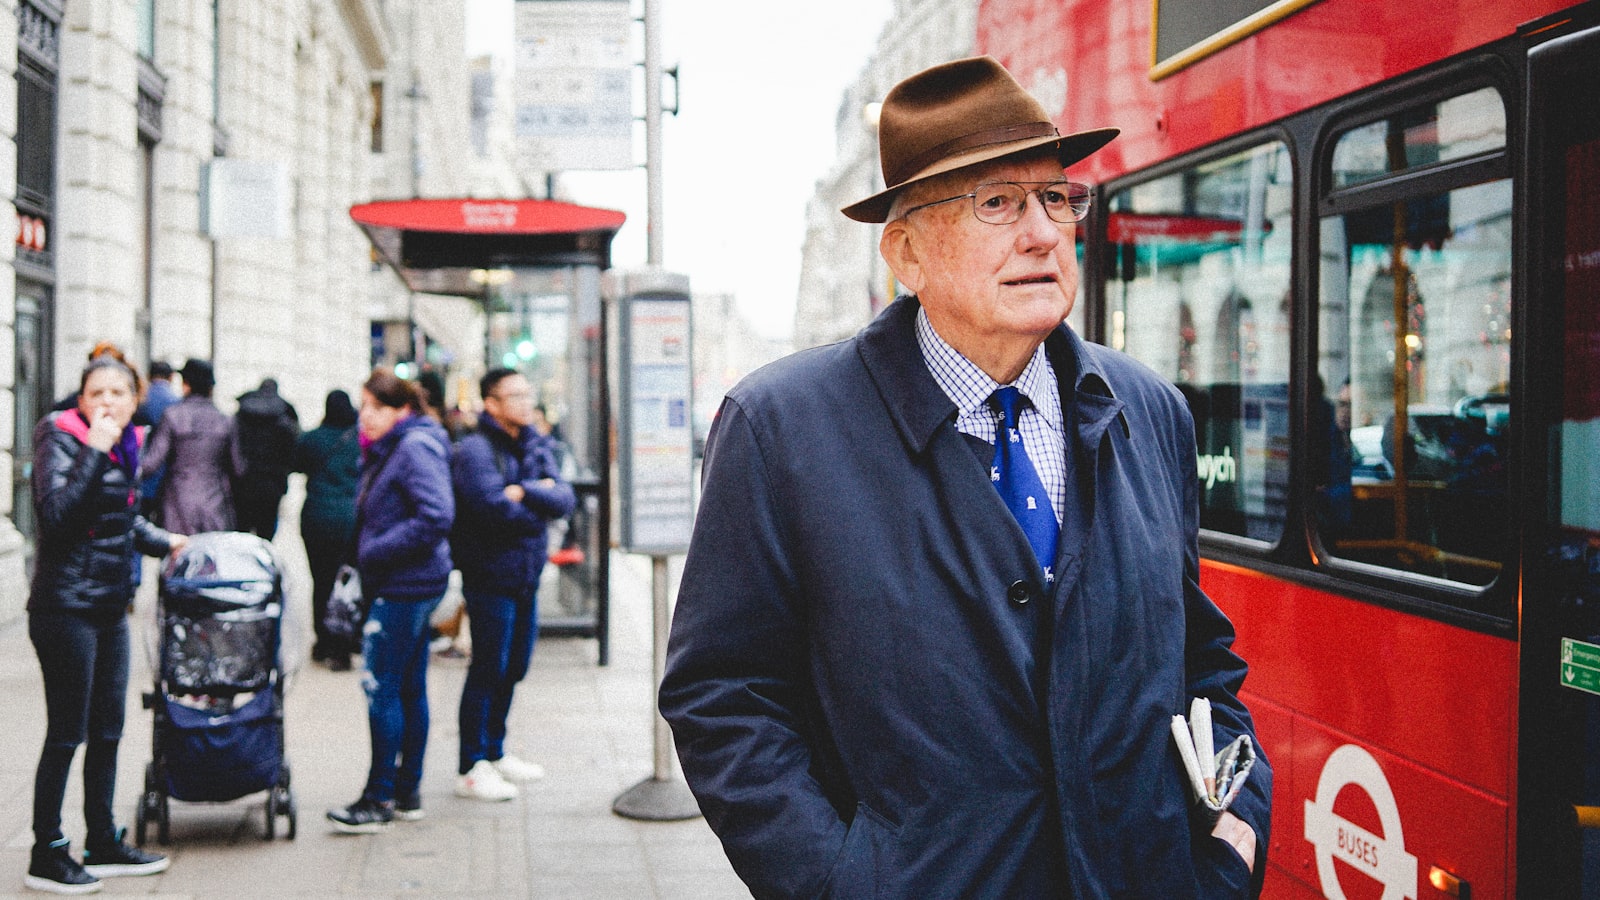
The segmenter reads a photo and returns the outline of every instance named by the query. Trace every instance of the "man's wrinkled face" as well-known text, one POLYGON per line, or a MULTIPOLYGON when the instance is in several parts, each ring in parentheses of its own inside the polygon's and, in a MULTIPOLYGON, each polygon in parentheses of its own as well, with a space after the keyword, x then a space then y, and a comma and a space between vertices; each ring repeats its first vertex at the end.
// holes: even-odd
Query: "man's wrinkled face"
MULTIPOLYGON (((1040 340, 1065 319, 1074 304, 1078 275, 1074 243, 1076 223, 1059 223, 1047 216, 1036 196, 1031 194, 1019 220, 1005 225, 988 224, 976 218, 970 198, 918 209, 885 227, 884 250, 899 279, 918 296, 936 330, 961 351, 1027 338, 1040 340)), ((1035 186, 1064 179, 1062 169, 1052 158, 1035 158, 1031 160, 995 162, 940 176, 908 189, 905 208, 969 192, 987 182, 1016 182, 1035 186)))

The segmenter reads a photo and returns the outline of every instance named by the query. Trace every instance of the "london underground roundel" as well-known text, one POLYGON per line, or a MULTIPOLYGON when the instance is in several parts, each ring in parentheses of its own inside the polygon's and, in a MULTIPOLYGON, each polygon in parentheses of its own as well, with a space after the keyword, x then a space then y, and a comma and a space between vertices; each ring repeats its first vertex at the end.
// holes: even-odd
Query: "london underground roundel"
POLYGON ((1328 900, 1347 900, 1334 863, 1336 859, 1383 885, 1382 900, 1417 900, 1419 882, 1417 857, 1406 852, 1399 809, 1381 767, 1370 753, 1359 746, 1346 744, 1331 753, 1319 777, 1315 799, 1305 803, 1305 837, 1314 847, 1321 888, 1328 900), (1334 801, 1345 786, 1354 786, 1366 792, 1377 811, 1383 834, 1378 836, 1334 813, 1334 801))

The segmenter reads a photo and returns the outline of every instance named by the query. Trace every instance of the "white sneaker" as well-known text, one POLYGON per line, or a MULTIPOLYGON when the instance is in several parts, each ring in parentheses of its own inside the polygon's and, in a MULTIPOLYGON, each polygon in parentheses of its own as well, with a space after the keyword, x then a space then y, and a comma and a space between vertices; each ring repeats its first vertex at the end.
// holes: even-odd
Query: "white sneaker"
POLYGON ((455 793, 458 797, 487 801, 508 801, 518 796, 518 788, 503 777, 493 764, 486 760, 478 760, 467 773, 458 777, 455 793))
POLYGON ((541 765, 523 760, 508 753, 492 763, 496 770, 507 780, 513 782, 526 782, 544 779, 545 771, 541 765))

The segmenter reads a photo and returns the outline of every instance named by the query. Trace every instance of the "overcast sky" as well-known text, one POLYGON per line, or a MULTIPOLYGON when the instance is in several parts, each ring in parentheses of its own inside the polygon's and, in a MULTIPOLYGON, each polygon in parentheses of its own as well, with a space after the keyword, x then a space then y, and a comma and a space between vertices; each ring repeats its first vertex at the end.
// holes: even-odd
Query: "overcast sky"
MULTIPOLYGON (((771 3, 758 0, 661 0, 664 65, 680 67, 682 110, 663 122, 665 268, 689 274, 694 291, 735 293, 741 307, 763 332, 776 336, 791 332, 807 204, 817 180, 828 171, 835 153, 834 120, 843 91, 862 70, 892 9, 892 0, 810 0, 804 3, 771 3)), ((645 263, 646 184, 642 169, 632 173, 571 173, 562 182, 575 202, 624 210, 630 218, 613 245, 613 264, 626 267, 645 263)), ((468 0, 469 53, 511 54, 513 0, 468 0)), ((635 13, 642 16, 642 0, 632 0, 635 13)))

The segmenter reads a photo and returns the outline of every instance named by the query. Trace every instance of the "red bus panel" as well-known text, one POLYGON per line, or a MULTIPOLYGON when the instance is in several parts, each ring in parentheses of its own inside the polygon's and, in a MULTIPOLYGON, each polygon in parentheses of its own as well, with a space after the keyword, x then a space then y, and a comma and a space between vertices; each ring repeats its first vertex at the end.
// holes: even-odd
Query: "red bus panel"
POLYGON ((1251 664, 1244 697, 1255 715, 1262 744, 1274 766, 1273 829, 1267 897, 1381 897, 1385 886, 1416 889, 1402 895, 1421 898, 1443 896, 1428 885, 1429 871, 1435 866, 1468 883, 1475 900, 1510 896, 1510 806, 1514 794, 1516 643, 1283 581, 1239 567, 1208 561, 1203 563, 1203 587, 1233 620, 1240 634, 1234 648, 1251 664))
POLYGON ((1570 6, 1572 0, 1461 0, 1432 3, 1396 3, 1391 0, 1321 0, 1159 81, 1150 81, 1152 2, 1106 2, 1102 0, 982 0, 977 23, 977 50, 997 57, 1040 99, 1064 129, 1111 126, 1123 129, 1120 138, 1073 169, 1074 176, 1098 183, 1289 115, 1513 33, 1520 24, 1570 6))

